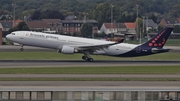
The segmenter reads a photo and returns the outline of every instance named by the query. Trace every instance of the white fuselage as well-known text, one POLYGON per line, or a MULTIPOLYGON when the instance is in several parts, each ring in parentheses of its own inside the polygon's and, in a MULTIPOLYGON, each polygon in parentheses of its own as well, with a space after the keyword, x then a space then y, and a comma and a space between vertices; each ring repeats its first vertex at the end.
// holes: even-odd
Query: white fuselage
MULTIPOLYGON (((25 45, 39 47, 55 49, 59 49, 61 47, 65 45, 70 46, 76 47, 81 46, 88 46, 108 44, 112 44, 116 42, 102 40, 92 39, 77 37, 66 36, 62 35, 50 34, 38 32, 24 31, 15 31, 17 32, 13 32, 13 34, 11 34, 7 35, 7 38, 12 41, 15 42, 25 45)), ((113 45, 112 45, 107 48, 101 49, 94 52, 91 54, 107 55, 111 55, 115 56, 117 55, 126 53, 137 47, 138 45, 122 43, 117 44, 113 45)))
MULTIPOLYGON (((108 41, 93 39, 84 38, 68 36, 54 34, 50 34, 38 32, 26 31, 16 31, 6 36, 6 38, 12 41, 20 44, 23 45, 33 46, 47 48, 55 49, 62 53, 67 54, 79 53, 83 53, 82 59, 88 61, 93 61, 93 58, 90 57, 90 54, 103 55, 115 56, 120 57, 130 57, 143 56, 160 53, 168 52, 171 49, 162 49, 165 44, 173 29, 172 27, 166 27, 158 33, 148 41, 140 45, 129 44, 123 43, 118 43, 110 41, 108 41)), ((23 51, 23 48, 21 47, 20 51, 23 51)))

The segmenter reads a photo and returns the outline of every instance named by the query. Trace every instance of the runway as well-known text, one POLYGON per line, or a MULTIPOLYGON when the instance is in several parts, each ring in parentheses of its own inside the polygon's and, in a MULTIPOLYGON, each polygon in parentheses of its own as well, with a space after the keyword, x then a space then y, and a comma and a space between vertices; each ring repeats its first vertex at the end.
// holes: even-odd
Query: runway
MULTIPOLYGON (((0 48, 0 52, 19 52, 17 51, 21 52, 20 51, 21 46, 9 45, 1 45, 0 48)), ((56 50, 52 49, 43 48, 28 46, 23 46, 25 52, 26 51, 32 52, 35 51, 55 51, 56 53, 56 50)))
MULTIPOLYGON (((180 66, 180 61, 132 61, 112 60, 114 61, 108 60, 110 61, 99 60, 92 62, 88 62, 81 60, 73 61, 75 60, 0 60, 0 68, 28 68, 33 67, 37 68, 48 67, 86 67, 107 66, 180 66)), ((164 86, 173 87, 180 87, 180 81, 151 81, 0 81, 0 86, 9 86, 7 87, 17 86, 21 87, 22 86, 31 86, 35 87, 46 86, 61 87, 65 86, 70 87, 87 87, 85 86, 92 87, 121 87, 125 86, 130 87, 144 87, 142 86, 151 87, 160 87, 164 86)), ((179 78, 180 76, 179 74, 168 75, 164 74, 163 75, 149 74, 145 75, 133 74, 124 75, 126 74, 109 74, 105 75, 95 74, 97 75, 91 74, 86 75, 82 74, 77 74, 79 75, 73 74, 0 74, 1 79, 2 78, 53 78, 73 78, 71 77, 78 78, 83 78, 81 77, 88 78, 108 78, 106 77, 113 78, 133 78, 131 77, 138 78, 179 78)), ((0 46, 0 51, 19 51, 19 46, 0 46)), ((57 51, 55 50, 47 49, 32 47, 25 46, 25 51, 57 51)), ((180 48, 178 47, 171 47, 169 48, 173 48, 179 52, 180 48)))
MULTIPOLYGON (((176 65, 180 66, 180 61, 97 61, 93 62, 77 61, 73 61, 67 60, 69 61, 53 60, 25 60, 27 61, 19 60, 2 60, 4 61, 0 61, 0 68, 15 68, 24 67, 22 68, 35 67, 39 68, 46 67, 71 67, 86 66, 92 68, 90 67, 97 66, 142 66, 147 66, 147 65, 151 66, 155 66, 160 65, 158 66, 176 65)), ((0 81, 0 86, 95 86, 93 87, 100 86, 130 86, 128 87, 135 86, 171 86, 175 86, 179 87, 180 85, 180 81, 167 81, 169 82, 161 81, 159 82, 157 81, 111 81, 0 81)), ((174 74, 170 75, 166 74, 161 75, 155 74, 104 74, 76 74, 0 74, 1 79, 2 78, 180 78, 180 74, 174 74)))
POLYGON ((0 68, 17 68, 24 67, 22 68, 34 67, 38 68, 47 67, 87 67, 104 66, 180 66, 180 61, 127 61, 117 61, 115 60, 111 61, 101 60, 103 61, 98 60, 93 62, 88 62, 81 60, 73 61, 75 60, 0 60, 0 68))

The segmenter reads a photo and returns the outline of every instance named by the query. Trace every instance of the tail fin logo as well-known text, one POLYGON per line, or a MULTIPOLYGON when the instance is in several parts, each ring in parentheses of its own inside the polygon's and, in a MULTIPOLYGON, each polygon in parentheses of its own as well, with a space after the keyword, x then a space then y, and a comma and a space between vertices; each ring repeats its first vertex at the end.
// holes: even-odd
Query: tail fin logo
POLYGON ((157 34, 150 39, 150 40, 140 46, 145 47, 158 48, 162 48, 165 44, 168 39, 168 38, 170 35, 173 29, 173 27, 167 27, 162 30, 157 34))
POLYGON ((154 47, 152 46, 157 47, 159 47, 157 46, 161 47, 165 44, 166 40, 167 39, 163 38, 162 42, 157 43, 157 42, 162 35, 164 34, 165 30, 164 31, 154 38, 149 44, 150 47, 154 47))

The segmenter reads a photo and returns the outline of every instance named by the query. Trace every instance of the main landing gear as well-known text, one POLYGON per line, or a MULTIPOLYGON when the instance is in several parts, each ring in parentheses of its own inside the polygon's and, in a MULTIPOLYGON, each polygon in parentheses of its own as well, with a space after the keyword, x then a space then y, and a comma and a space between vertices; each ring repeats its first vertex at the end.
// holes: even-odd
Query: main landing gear
POLYGON ((82 55, 82 59, 87 61, 92 62, 95 60, 88 55, 90 54, 85 53, 83 57, 82 55))
POLYGON ((20 51, 24 51, 22 43, 21 46, 20 51))

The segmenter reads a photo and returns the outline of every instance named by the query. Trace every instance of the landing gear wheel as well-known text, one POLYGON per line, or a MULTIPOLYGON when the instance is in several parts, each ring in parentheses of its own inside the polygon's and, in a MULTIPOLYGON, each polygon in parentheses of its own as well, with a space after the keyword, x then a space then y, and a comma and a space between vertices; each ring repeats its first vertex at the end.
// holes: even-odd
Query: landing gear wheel
POLYGON ((86 56, 82 56, 82 59, 85 60, 88 58, 86 56))
POLYGON ((22 48, 20 48, 20 51, 24 51, 24 49, 22 48))
POLYGON ((82 55, 82 59, 89 62, 93 62, 94 61, 93 58, 90 57, 89 52, 85 52, 84 55, 83 57, 82 55))
POLYGON ((92 62, 94 61, 93 58, 88 58, 87 61, 92 62))
POLYGON ((21 46, 20 51, 24 51, 23 46, 23 44, 21 44, 21 46))

